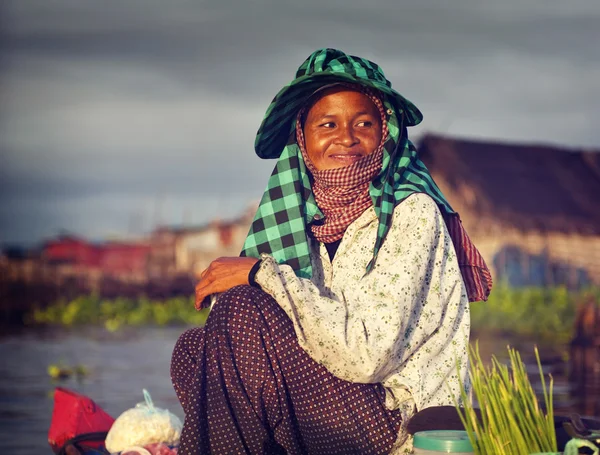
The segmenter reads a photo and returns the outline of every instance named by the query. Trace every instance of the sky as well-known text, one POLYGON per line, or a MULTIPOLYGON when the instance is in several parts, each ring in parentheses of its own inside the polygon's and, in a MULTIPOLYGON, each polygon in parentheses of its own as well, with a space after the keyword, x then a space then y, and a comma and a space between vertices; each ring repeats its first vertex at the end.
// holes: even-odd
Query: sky
POLYGON ((414 141, 427 132, 494 141, 551 144, 574 149, 600 149, 600 2, 596 0, 436 0, 336 0, 272 1, 252 0, 3 0, 0 4, 0 244, 34 246, 65 231, 97 240, 142 236, 159 224, 203 224, 215 218, 234 218, 260 198, 275 161, 260 160, 253 152, 254 138, 268 104, 281 87, 291 81, 299 64, 316 48, 331 47, 378 62, 395 89, 415 103, 424 114, 424 123, 408 131, 414 141))

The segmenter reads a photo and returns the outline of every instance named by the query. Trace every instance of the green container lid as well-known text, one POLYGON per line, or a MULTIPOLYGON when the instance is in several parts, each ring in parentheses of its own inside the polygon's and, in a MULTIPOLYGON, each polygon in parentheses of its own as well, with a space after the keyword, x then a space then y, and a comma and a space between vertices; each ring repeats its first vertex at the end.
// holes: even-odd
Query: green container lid
POLYGON ((448 430, 431 430, 418 432, 413 435, 413 443, 414 447, 426 450, 449 453, 474 452, 466 431, 448 430))

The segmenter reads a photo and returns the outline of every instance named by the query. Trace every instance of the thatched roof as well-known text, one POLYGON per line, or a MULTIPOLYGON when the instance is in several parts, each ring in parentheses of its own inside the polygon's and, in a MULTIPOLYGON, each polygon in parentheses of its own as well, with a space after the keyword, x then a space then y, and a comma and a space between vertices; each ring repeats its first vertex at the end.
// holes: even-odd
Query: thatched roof
POLYGON ((547 146, 517 145, 456 139, 427 135, 420 141, 419 151, 423 160, 453 206, 465 215, 505 226, 513 226, 522 230, 549 231, 588 234, 600 234, 600 151, 570 150, 547 146))

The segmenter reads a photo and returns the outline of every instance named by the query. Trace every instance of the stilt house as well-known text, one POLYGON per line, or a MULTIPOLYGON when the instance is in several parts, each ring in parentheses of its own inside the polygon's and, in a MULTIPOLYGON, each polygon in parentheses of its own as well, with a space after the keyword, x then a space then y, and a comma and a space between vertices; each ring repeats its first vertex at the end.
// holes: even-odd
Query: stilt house
POLYGON ((436 182, 460 216, 468 232, 491 268, 495 282, 505 282, 513 286, 533 285, 538 286, 566 285, 571 288, 579 288, 590 285, 600 285, 600 151, 563 149, 547 146, 517 145, 456 139, 427 135, 420 141, 419 152, 436 182))

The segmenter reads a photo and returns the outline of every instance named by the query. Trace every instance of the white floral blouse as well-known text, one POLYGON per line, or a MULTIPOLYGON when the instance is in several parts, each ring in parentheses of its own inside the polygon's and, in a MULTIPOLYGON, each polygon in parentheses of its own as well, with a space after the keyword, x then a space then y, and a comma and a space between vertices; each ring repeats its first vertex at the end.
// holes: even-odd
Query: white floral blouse
POLYGON ((336 376, 347 381, 362 383, 381 383, 386 389, 386 407, 401 410, 404 424, 393 453, 400 453, 411 449, 404 427, 413 413, 431 406, 454 405, 453 396, 460 397, 459 376, 467 384, 468 348, 470 325, 468 299, 451 239, 436 203, 427 194, 415 193, 396 206, 390 230, 382 246, 373 270, 365 275, 366 266, 371 259, 378 223, 373 208, 368 209, 348 227, 332 262, 324 245, 314 240, 310 243, 313 279, 298 278, 290 266, 277 264, 271 256, 265 254, 254 281, 273 297, 293 321, 299 344, 310 356, 336 376))

